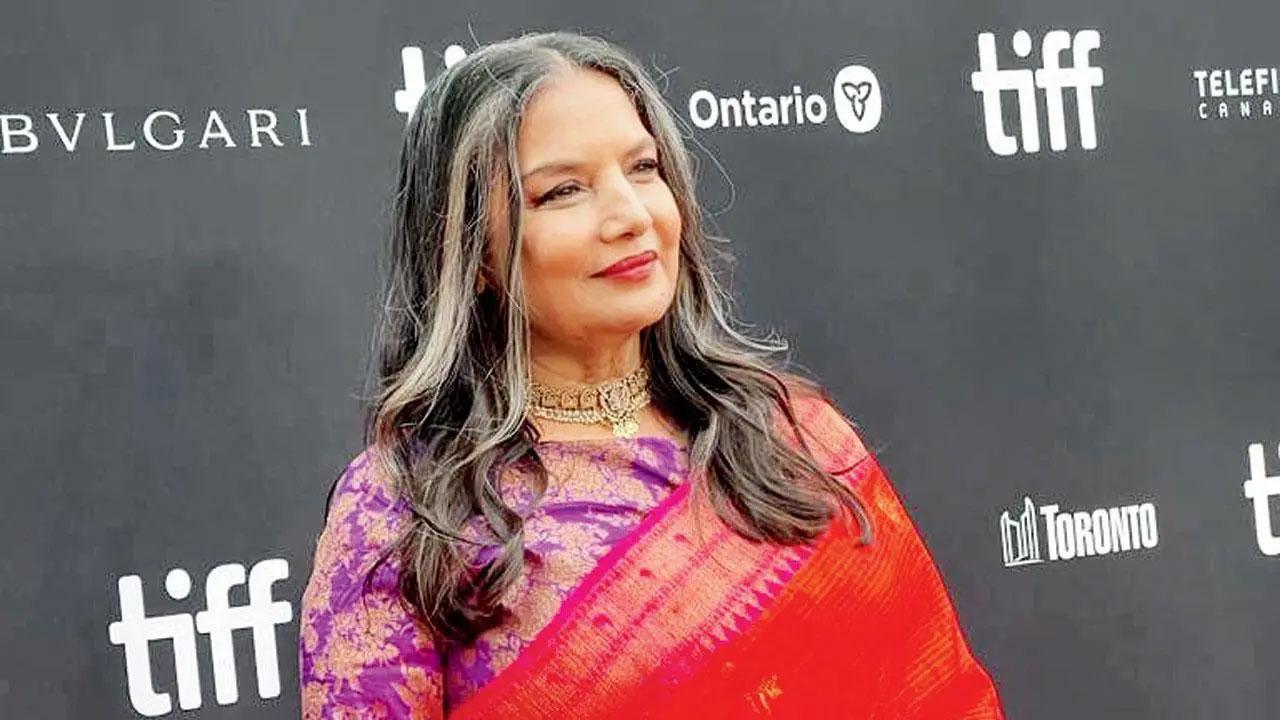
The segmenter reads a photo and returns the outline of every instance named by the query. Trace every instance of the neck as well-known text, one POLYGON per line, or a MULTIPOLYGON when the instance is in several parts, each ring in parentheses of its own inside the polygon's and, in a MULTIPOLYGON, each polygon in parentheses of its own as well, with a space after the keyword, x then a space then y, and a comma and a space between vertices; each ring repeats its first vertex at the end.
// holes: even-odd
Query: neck
POLYGON ((594 343, 588 346, 567 344, 536 336, 531 338, 531 360, 533 381, 553 386, 572 385, 591 385, 623 377, 639 369, 643 365, 638 333, 616 341, 594 343))

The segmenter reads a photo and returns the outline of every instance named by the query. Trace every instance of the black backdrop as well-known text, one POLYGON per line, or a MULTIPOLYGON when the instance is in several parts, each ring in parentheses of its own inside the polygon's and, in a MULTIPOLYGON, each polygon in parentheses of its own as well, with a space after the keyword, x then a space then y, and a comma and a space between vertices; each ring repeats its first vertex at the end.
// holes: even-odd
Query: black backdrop
MULTIPOLYGON (((816 94, 828 111, 822 123, 697 128, 701 195, 740 257, 733 281, 744 317, 780 329, 876 445, 944 572, 975 650, 994 674, 1012 718, 1274 718, 1280 698, 1267 669, 1280 664, 1267 474, 1280 475, 1280 343, 1276 65, 1280 6, 1266 2, 919 2, 769 4, 653 2, 628 5, 559 1, 539 4, 303 3, 45 3, 6 7, 0 29, 0 324, 4 345, 0 622, 0 713, 7 717, 134 717, 141 713, 243 718, 297 715, 296 610, 329 482, 359 448, 359 402, 377 296, 377 262, 404 117, 394 102, 418 47, 427 73, 437 72, 450 45, 466 48, 528 30, 575 28, 617 40, 667 76, 666 96, 691 125, 689 99, 816 94), (278 653, 256 652, 248 630, 231 631, 234 661, 215 659, 209 633, 198 632, 211 577, 235 576, 237 566, 266 584, 276 602, 253 605, 258 623, 275 631, 278 653), (869 91, 861 120, 833 90, 836 72, 850 65, 869 91), (1024 143, 1018 84, 1038 119, 1038 152, 1024 143), (239 680, 236 702, 220 705, 214 668, 239 680), (1081 137, 1080 98, 1091 98, 1096 147, 1081 137), (978 76, 980 33, 992 33, 995 63, 978 76), (278 672, 283 694, 263 699, 257 671, 278 672), (1006 86, 989 118, 977 87, 1006 86), (1258 508, 1245 494, 1254 443, 1258 508), (1053 118, 1062 117, 1064 148, 1050 147, 1053 118)), ((231 605, 249 603, 244 586, 231 584, 231 605)))

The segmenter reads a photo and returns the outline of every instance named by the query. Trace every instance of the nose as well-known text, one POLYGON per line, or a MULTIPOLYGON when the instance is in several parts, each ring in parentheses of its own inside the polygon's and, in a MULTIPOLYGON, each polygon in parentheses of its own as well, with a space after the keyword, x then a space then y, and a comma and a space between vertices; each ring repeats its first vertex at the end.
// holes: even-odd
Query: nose
POLYGON ((608 242, 644 235, 652 226, 652 218, 642 196, 624 173, 619 172, 604 192, 605 211, 601 224, 601 236, 604 241, 608 242))

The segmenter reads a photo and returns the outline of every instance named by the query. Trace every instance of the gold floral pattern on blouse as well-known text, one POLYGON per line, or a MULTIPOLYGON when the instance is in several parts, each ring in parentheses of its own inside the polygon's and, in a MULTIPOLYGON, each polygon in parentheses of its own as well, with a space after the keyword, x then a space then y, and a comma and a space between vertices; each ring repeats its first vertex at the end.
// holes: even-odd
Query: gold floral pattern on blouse
MULTIPOLYGON (((300 648, 303 718, 441 718, 448 708, 460 704, 506 668, 554 617, 566 597, 611 549, 686 478, 687 453, 667 438, 642 438, 543 442, 536 447, 549 476, 546 492, 533 510, 525 513, 525 566, 508 599, 512 614, 506 622, 481 634, 474 643, 463 647, 438 642, 397 594, 398 559, 392 556, 373 574, 369 588, 363 586, 365 573, 403 528, 409 511, 376 468, 370 448, 355 458, 339 480, 316 550, 312 575, 303 598, 300 648)), ((528 479, 509 469, 499 485, 505 502, 519 511, 531 507, 534 499, 528 479)), ((464 533, 477 540, 484 537, 474 522, 464 533)))

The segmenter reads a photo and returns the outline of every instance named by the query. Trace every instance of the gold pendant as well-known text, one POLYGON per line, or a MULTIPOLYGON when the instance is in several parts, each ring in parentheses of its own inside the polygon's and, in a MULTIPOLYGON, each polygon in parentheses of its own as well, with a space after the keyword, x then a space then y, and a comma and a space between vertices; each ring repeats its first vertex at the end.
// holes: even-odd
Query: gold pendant
POLYGON ((639 426, 634 416, 617 419, 613 424, 613 434, 618 437, 625 438, 631 438, 638 432, 639 426))

